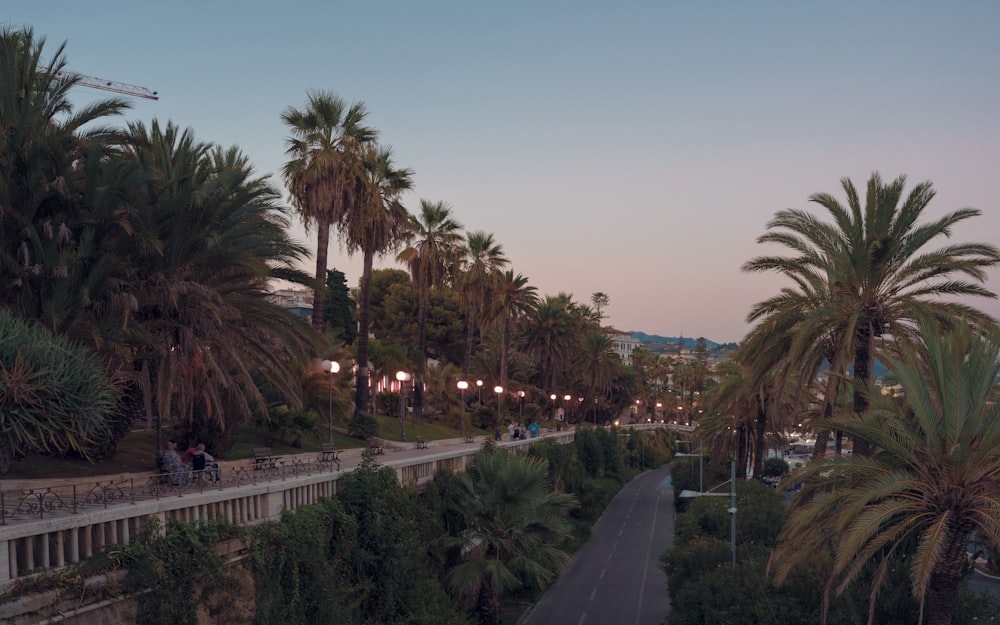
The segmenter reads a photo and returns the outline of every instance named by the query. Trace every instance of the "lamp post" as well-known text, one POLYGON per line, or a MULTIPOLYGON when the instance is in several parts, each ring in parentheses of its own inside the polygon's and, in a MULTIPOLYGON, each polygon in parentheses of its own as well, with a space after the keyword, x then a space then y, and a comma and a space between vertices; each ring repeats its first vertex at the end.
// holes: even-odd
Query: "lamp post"
POLYGON ((500 417, 502 393, 504 392, 504 388, 497 384, 494 388, 494 392, 497 394, 498 420, 500 417))
POLYGON ((563 396, 564 404, 564 421, 568 423, 568 409, 569 403, 572 398, 571 394, 566 394, 563 396))
POLYGON ((483 380, 479 379, 476 380, 476 385, 478 389, 478 401, 481 406, 482 403, 482 389, 484 384, 483 380))
POLYGON ((462 380, 457 381, 457 387, 460 391, 461 395, 462 409, 462 416, 461 414, 463 436, 467 435, 466 426, 466 415, 465 392, 469 385, 468 381, 462 380))
POLYGON ((523 421, 523 410, 525 393, 522 389, 517 393, 519 400, 519 421, 523 421))
MULTIPOLYGON (((699 459, 699 493, 704 493, 703 484, 703 471, 704 461, 702 447, 702 439, 699 438, 698 445, 698 452, 697 456, 699 459)), ((674 440, 678 444, 689 444, 693 445, 693 441, 674 440)), ((680 453, 675 455, 678 457, 692 457, 696 454, 686 454, 680 453)))
POLYGON ((323 360, 321 364, 322 369, 329 374, 328 383, 329 390, 328 411, 329 426, 328 431, 328 441, 331 445, 334 441, 333 434, 332 398, 333 382, 333 375, 340 371, 340 366, 338 362, 331 360, 323 360))
POLYGON ((398 371, 395 376, 399 384, 399 407, 401 430, 401 441, 406 441, 405 424, 405 390, 404 383, 411 379, 410 374, 404 371, 398 371))
POLYGON ((556 405, 557 395, 554 393, 550 394, 550 399, 552 403, 551 406, 551 418, 553 425, 555 424, 556 410, 556 405))

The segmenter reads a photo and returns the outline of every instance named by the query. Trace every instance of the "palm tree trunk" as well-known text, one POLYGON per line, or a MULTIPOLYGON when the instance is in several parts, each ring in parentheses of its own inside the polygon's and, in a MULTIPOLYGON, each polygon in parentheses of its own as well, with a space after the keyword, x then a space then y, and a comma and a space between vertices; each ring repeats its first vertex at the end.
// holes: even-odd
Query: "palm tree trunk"
POLYGON ((331 222, 326 219, 317 219, 317 240, 316 269, 313 299, 312 326, 318 333, 322 333, 325 319, 325 286, 328 257, 328 252, 331 222))
POLYGON ((462 378, 467 379, 469 371, 473 348, 476 311, 476 305, 470 296, 470 300, 467 302, 466 339, 465 351, 462 366, 462 378))
MULTIPOLYGON (((765 444, 767 421, 766 402, 758 402, 757 413, 755 424, 755 437, 753 471, 754 478, 758 478, 763 474, 765 455, 765 444)), ((745 476, 745 473, 741 474, 745 476)))
POLYGON ((481 584, 477 599, 477 609, 479 621, 479 625, 499 625, 501 612, 499 594, 492 583, 488 579, 481 584))
POLYGON ((964 575, 967 562, 968 531, 952 530, 949 534, 942 559, 931 574, 924 602, 924 608, 927 625, 950 625, 954 614, 959 586, 964 575))
POLYGON ((426 364, 426 320, 429 295, 427 286, 422 286, 420 290, 418 313, 418 355, 417 370, 414 375, 413 398, 413 417, 416 423, 422 423, 423 391, 422 377, 426 364))
MULTIPOLYGON (((833 375, 833 371, 828 377, 825 391, 823 409, 822 420, 825 422, 833 417, 833 408, 839 389, 839 375, 833 375)), ((816 435, 816 440, 812 456, 813 460, 825 457, 830 434, 830 429, 823 427, 816 435)))
POLYGON ((364 253, 358 321, 359 321, 359 329, 357 339, 357 361, 355 413, 368 411, 370 390, 369 381, 369 335, 370 313, 370 289, 374 252, 366 249, 364 253))
MULTIPOLYGON (((873 361, 874 342, 873 329, 869 321, 862 321, 857 328, 853 379, 854 383, 853 408, 856 417, 861 418, 867 413, 869 406, 867 391, 871 383, 871 372, 873 361)), ((861 438, 854 438, 853 454, 867 457, 870 453, 870 442, 861 438)))
POLYGON ((508 369, 508 361, 507 363, 510 341, 510 321, 505 312, 502 321, 500 359, 500 384, 507 389, 508 369))

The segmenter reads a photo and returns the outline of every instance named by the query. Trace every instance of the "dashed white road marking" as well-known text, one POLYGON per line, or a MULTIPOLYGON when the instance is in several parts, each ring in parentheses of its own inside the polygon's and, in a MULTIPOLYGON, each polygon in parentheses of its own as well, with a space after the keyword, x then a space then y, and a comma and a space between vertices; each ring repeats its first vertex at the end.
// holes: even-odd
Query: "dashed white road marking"
POLYGON ((590 597, 590 601, 593 601, 597 591, 597 587, 593 588, 590 597))

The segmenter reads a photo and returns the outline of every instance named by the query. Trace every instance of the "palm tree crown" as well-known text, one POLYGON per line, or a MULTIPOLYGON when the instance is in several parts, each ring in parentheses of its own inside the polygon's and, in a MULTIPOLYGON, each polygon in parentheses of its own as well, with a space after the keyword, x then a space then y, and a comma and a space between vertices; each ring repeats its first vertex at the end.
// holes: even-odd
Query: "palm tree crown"
POLYGON ((955 605, 955 597, 967 563, 967 545, 973 531, 995 547, 1000 543, 1000 403, 996 402, 995 381, 1000 373, 1000 342, 994 330, 973 331, 967 318, 946 334, 935 321, 925 320, 917 327, 926 342, 904 347, 901 358, 886 358, 904 393, 903 399, 878 395, 873 401, 875 408, 866 418, 836 418, 833 425, 871 442, 873 452, 869 457, 854 455, 833 457, 811 461, 796 479, 806 481, 802 496, 798 498, 771 563, 781 581, 797 566, 813 560, 833 540, 835 550, 827 591, 841 591, 860 574, 866 561, 877 561, 875 590, 895 557, 907 555, 914 592, 930 625, 950 624, 955 605), (915 540, 916 548, 912 555, 901 552, 915 540))
POLYGON ((348 106, 342 98, 325 91, 308 94, 308 105, 302 110, 290 108, 282 114, 282 120, 289 128, 291 135, 287 140, 286 153, 291 159, 281 169, 294 203, 308 228, 315 221, 318 235, 313 306, 313 327, 318 331, 322 330, 324 318, 324 288, 326 275, 330 228, 341 221, 356 204, 368 201, 371 191, 364 165, 364 154, 377 137, 376 131, 364 125, 367 112, 363 104, 357 103, 348 106))
MULTIPOLYGON (((926 245, 941 237, 949 237, 954 225, 982 213, 971 208, 957 210, 929 223, 917 223, 935 193, 930 182, 918 183, 904 199, 905 176, 884 184, 877 172, 869 179, 863 205, 855 185, 848 179, 841 180, 847 199, 846 208, 830 194, 815 194, 809 199, 827 210, 833 221, 825 223, 806 211, 790 209, 779 211, 768 225, 770 232, 758 238, 759 243, 778 243, 795 252, 795 256, 762 256, 743 265, 745 271, 778 271, 815 295, 826 298, 823 305, 814 308, 821 313, 826 334, 845 342, 839 350, 852 354, 855 388, 854 411, 861 415, 868 408, 865 391, 871 381, 871 370, 878 337, 891 336, 898 340, 913 340, 915 319, 928 315, 945 323, 961 315, 970 315, 989 323, 988 317, 954 297, 996 297, 980 284, 986 279, 985 269, 1000 263, 1000 253, 995 246, 981 243, 960 243, 929 251, 926 245)), ((866 453, 866 443, 855 440, 855 453, 866 453)))

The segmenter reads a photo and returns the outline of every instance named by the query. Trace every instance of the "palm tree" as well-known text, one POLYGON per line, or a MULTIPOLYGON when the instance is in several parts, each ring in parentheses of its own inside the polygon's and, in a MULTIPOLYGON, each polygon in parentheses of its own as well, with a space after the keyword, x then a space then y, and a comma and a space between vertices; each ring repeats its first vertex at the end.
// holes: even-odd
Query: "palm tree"
MULTIPOLYGON (((584 395, 584 406, 594 405, 598 390, 603 392, 608 390, 614 378, 621 376, 624 372, 624 365, 614 349, 614 341, 611 336, 600 328, 595 327, 588 330, 581 338, 580 353, 583 376, 587 381, 587 388, 584 395)), ((595 425, 597 421, 597 412, 595 409, 594 418, 595 425)))
POLYGON ((363 103, 348 104, 341 98, 329 92, 309 93, 306 109, 289 108, 282 115, 282 120, 289 128, 291 135, 286 142, 286 153, 290 158, 281 170, 294 204, 308 229, 315 221, 317 233, 316 269, 314 287, 312 326, 318 332, 322 332, 324 317, 324 289, 327 266, 330 228, 341 221, 356 204, 370 202, 372 193, 364 163, 365 154, 377 137, 376 131, 364 125, 367 112, 363 103))
POLYGON ((245 156, 233 148, 226 150, 196 140, 191 133, 169 124, 162 129, 155 120, 149 129, 138 123, 130 125, 131 144, 126 153, 146 172, 147 184, 133 190, 132 200, 140 220, 155 234, 156 246, 146 246, 144 240, 134 240, 126 250, 134 265, 129 287, 135 309, 130 322, 143 340, 136 345, 136 366, 152 375, 159 413, 193 430, 208 425, 224 431, 227 425, 268 411, 256 381, 259 375, 294 407, 302 406, 301 379, 290 364, 306 358, 310 349, 317 349, 319 336, 271 300, 269 282, 277 278, 305 283, 309 278, 293 268, 308 251, 288 238, 289 219, 278 202, 279 194, 254 174, 245 156))
POLYGON ((121 133, 105 126, 84 127, 129 109, 122 99, 104 99, 75 112, 67 94, 76 80, 60 76, 66 64, 62 45, 54 50, 46 67, 40 62, 45 50, 45 38, 36 39, 32 30, 4 28, 0 30, 0 177, 0 289, 3 306, 35 320, 55 333, 70 335, 74 340, 99 348, 110 339, 106 334, 122 327, 122 313, 105 311, 102 320, 86 319, 86 308, 96 302, 107 305, 120 291, 122 272, 126 265, 114 251, 121 233, 142 230, 115 193, 104 193, 99 199, 94 192, 113 181, 101 178, 108 170, 124 176, 114 155, 121 133))
POLYGON ((540 302, 533 316, 525 322, 525 347, 538 363, 541 375, 541 388, 551 391, 555 390, 557 381, 556 374, 571 352, 571 347, 576 338, 574 321, 569 309, 572 302, 568 295, 562 294, 558 296, 547 296, 540 302))
POLYGON ((872 620, 876 593, 889 568, 904 557, 909 566, 913 592, 927 625, 943 625, 951 622, 958 589, 968 563, 967 547, 973 531, 995 548, 1000 542, 1000 412, 994 384, 1000 372, 1000 341, 994 329, 973 330, 979 319, 962 318, 949 333, 934 318, 921 319, 917 328, 925 343, 902 346, 901 356, 886 359, 904 393, 903 399, 877 395, 873 401, 875 407, 868 416, 834 419, 836 426, 873 444, 871 456, 838 456, 812 462, 805 466, 803 496, 796 500, 771 564, 779 581, 786 579, 796 566, 813 561, 833 543, 833 557, 826 593, 841 592, 857 578, 867 562, 877 562, 868 622, 872 620), (912 553, 903 553, 915 540, 916 548, 912 553))
MULTIPOLYGON (((462 293, 466 316, 466 344, 461 373, 463 378, 468 377, 476 326, 482 326, 482 319, 487 298, 494 292, 499 278, 500 272, 509 262, 504 255, 503 246, 495 241, 493 235, 482 231, 466 232, 466 239, 459 249, 459 265, 457 273, 457 289, 462 293)), ((500 384, 506 388, 504 380, 500 384)))
POLYGON ((421 200, 420 215, 410 215, 406 247, 397 255, 397 259, 407 265, 419 294, 418 319, 418 354, 420 360, 414 381, 413 414, 418 423, 422 421, 423 398, 422 377, 427 355, 426 334, 427 311, 430 291, 444 282, 447 277, 447 269, 461 238, 460 232, 462 225, 452 217, 452 208, 445 203, 421 200))
POLYGON ((498 320, 500 325, 500 385, 507 389, 508 384, 510 349, 512 341, 512 328, 520 320, 525 318, 536 310, 538 305, 537 289, 528 284, 528 279, 521 274, 516 274, 511 270, 507 270, 499 276, 493 301, 495 308, 494 318, 498 320))
POLYGON ((462 532, 449 541, 450 545, 460 548, 464 561, 448 571, 448 579, 454 588, 475 593, 480 625, 497 625, 500 621, 500 596, 520 586, 522 575, 540 586, 554 577, 568 558, 567 554, 555 545, 571 534, 566 515, 576 499, 570 495, 552 493, 546 462, 539 458, 508 452, 489 446, 477 455, 469 471, 460 475, 460 496, 451 506, 461 520, 462 532))
MULTIPOLYGON (((799 255, 790 257, 762 256, 743 265, 745 271, 776 271, 799 281, 804 267, 817 278, 827 280, 826 287, 814 291, 829 299, 824 309, 827 335, 840 338, 853 358, 854 411, 859 417, 868 409, 867 394, 878 339, 886 335, 898 340, 914 340, 914 319, 928 315, 945 323, 962 315, 973 315, 983 323, 993 323, 987 316, 964 303, 939 299, 963 296, 996 297, 980 284, 986 279, 986 269, 1000 262, 1000 253, 994 245, 974 243, 955 244, 936 250, 924 250, 933 239, 950 236, 952 226, 982 213, 966 207, 923 225, 917 221, 935 194, 930 181, 917 184, 904 199, 905 175, 885 185, 877 173, 869 178, 864 206, 853 183, 846 178, 841 181, 848 201, 846 209, 830 194, 814 194, 810 199, 828 211, 834 222, 823 222, 805 211, 789 209, 778 212, 768 226, 770 232, 758 238, 758 242, 781 244, 799 255)), ((855 454, 867 454, 867 441, 855 440, 855 454)))
POLYGON ((370 389, 368 361, 371 289, 370 285, 374 256, 383 256, 401 244, 410 216, 400 201, 401 193, 412 188, 413 171, 409 169, 397 169, 392 161, 391 147, 369 148, 365 155, 364 165, 369 184, 377 192, 367 196, 364 201, 354 202, 348 209, 343 221, 344 238, 349 253, 359 249, 363 252, 363 271, 361 279, 358 309, 358 325, 355 411, 368 411, 370 389))

